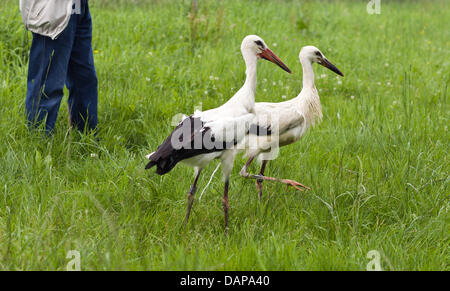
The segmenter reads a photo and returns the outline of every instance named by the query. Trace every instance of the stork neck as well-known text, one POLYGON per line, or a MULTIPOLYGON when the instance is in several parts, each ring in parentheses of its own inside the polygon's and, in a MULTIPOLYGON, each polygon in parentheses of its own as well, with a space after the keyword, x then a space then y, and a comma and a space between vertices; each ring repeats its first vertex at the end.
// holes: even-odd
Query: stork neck
POLYGON ((244 53, 244 59, 246 66, 246 79, 244 84, 243 87, 244 88, 254 95, 256 89, 257 71, 257 57, 252 53, 244 53))
POLYGON ((301 92, 297 98, 300 100, 300 107, 304 114, 306 118, 307 126, 314 125, 316 119, 321 120, 322 114, 319 96, 315 87, 314 82, 314 74, 312 66, 312 62, 307 58, 300 56, 300 60, 302 65, 303 71, 303 87, 301 92))
POLYGON ((247 51, 242 51, 242 52, 246 67, 246 79, 244 84, 228 103, 229 104, 239 104, 239 106, 245 108, 246 112, 251 112, 254 110, 255 102, 256 78, 257 78, 256 70, 257 66, 257 58, 255 54, 251 52, 247 51))
POLYGON ((305 58, 300 58, 301 64, 302 64, 303 74, 303 88, 314 88, 314 74, 312 66, 312 62, 309 59, 305 58))

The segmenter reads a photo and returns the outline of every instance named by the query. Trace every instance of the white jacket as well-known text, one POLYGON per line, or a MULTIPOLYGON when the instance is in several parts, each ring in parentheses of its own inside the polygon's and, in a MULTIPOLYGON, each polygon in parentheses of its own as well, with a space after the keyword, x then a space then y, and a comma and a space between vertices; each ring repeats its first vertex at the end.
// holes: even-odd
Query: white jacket
POLYGON ((57 38, 62 31, 66 28, 71 16, 73 12, 73 4, 79 5, 79 0, 20 0, 20 9, 22 17, 22 20, 28 30, 38 34, 50 37, 53 39, 57 38))

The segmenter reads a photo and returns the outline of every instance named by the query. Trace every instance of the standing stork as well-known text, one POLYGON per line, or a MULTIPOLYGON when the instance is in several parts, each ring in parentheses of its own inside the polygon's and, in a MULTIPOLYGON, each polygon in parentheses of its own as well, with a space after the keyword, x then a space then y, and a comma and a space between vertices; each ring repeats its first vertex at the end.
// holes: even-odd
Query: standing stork
POLYGON ((156 166, 156 174, 163 175, 168 173, 177 163, 181 161, 194 168, 195 178, 187 196, 187 209, 184 223, 188 222, 196 190, 196 185, 202 170, 212 159, 221 159, 223 176, 225 183, 224 194, 222 202, 225 216, 225 230, 228 235, 228 196, 229 180, 236 153, 236 145, 243 139, 250 129, 250 125, 255 117, 254 110, 254 97, 256 86, 257 72, 257 59, 263 58, 276 64, 286 71, 290 73, 290 69, 271 51, 260 37, 255 35, 248 35, 242 40, 241 50, 246 66, 246 79, 244 84, 232 98, 220 107, 202 112, 198 111, 182 120, 175 129, 155 151, 146 157, 151 161, 147 164, 146 169, 156 166))
POLYGON ((315 123, 316 118, 319 122, 322 118, 322 114, 320 100, 317 90, 314 84, 314 74, 312 64, 317 63, 329 69, 342 77, 344 75, 324 56, 320 50, 313 46, 304 46, 299 53, 299 57, 303 70, 303 87, 300 93, 297 97, 287 101, 278 103, 274 103, 264 102, 255 104, 256 119, 260 127, 270 128, 272 132, 272 136, 255 135, 251 131, 243 141, 244 145, 240 148, 245 148, 248 159, 240 173, 241 176, 255 179, 260 199, 262 195, 262 181, 265 180, 281 182, 298 190, 302 191, 310 188, 298 182, 292 180, 263 176, 268 160, 263 158, 260 172, 257 176, 247 172, 248 167, 255 158, 271 150, 275 147, 280 147, 291 144, 297 141, 302 137, 309 127, 315 123))

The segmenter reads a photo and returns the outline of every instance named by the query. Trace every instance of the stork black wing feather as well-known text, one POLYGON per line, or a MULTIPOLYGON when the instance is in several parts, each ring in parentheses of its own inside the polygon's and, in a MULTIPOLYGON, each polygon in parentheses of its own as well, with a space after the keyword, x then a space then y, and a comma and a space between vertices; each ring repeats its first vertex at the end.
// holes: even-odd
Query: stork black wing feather
POLYGON ((149 169, 154 166, 157 166, 156 174, 164 175, 174 168, 177 163, 183 160, 202 154, 221 151, 227 148, 225 144, 221 147, 214 146, 209 148, 205 145, 204 141, 214 141, 214 137, 209 127, 205 127, 205 123, 199 118, 191 115, 183 120, 149 158, 150 162, 144 168, 149 169), (195 143, 197 138, 201 139, 201 144, 195 143), (179 135, 178 139, 174 138, 174 134, 179 135), (189 137, 186 140, 185 136, 189 137))

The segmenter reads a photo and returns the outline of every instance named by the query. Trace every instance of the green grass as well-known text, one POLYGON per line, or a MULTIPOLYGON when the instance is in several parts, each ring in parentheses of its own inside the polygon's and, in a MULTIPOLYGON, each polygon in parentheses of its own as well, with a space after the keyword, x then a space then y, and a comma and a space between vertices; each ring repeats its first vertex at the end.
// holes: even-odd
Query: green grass
MULTIPOLYGON (((368 15, 364 1, 198 1, 198 12, 190 18, 191 1, 92 1, 95 59, 99 80, 100 141, 68 130, 66 96, 63 101, 54 136, 48 139, 40 133, 28 133, 24 117, 28 52, 32 37, 23 30, 16 0, 7 0, 0 9, 0 198, 0 270, 66 270, 68 250, 80 250, 82 270, 366 270, 368 250, 378 250, 381 254, 381 267, 385 270, 449 270, 449 108, 448 103, 450 30, 444 25, 450 17, 450 6, 447 1, 381 1, 381 15, 368 15), (303 45, 315 45, 346 75, 342 79, 318 65, 314 67, 324 114, 323 122, 308 132, 300 142, 282 149, 280 158, 268 164, 267 175, 295 179, 311 187, 311 191, 300 193, 275 183, 265 183, 263 200, 259 203, 254 182, 240 178, 238 172, 245 161, 240 157, 236 160, 230 187, 230 237, 225 237, 221 200, 223 189, 221 175, 216 175, 200 201, 199 197, 217 163, 211 164, 204 172, 188 227, 183 226, 187 192, 193 179, 192 169, 179 165, 169 174, 161 177, 145 169, 144 154, 154 150, 170 131, 172 117, 178 113, 191 113, 199 104, 206 110, 221 105, 244 83, 244 65, 238 47, 246 34, 259 34, 293 71, 292 76, 266 61, 258 64, 257 101, 279 101, 296 96, 301 89, 301 70, 297 55, 303 45)), ((251 171, 259 171, 255 163, 251 171)))

